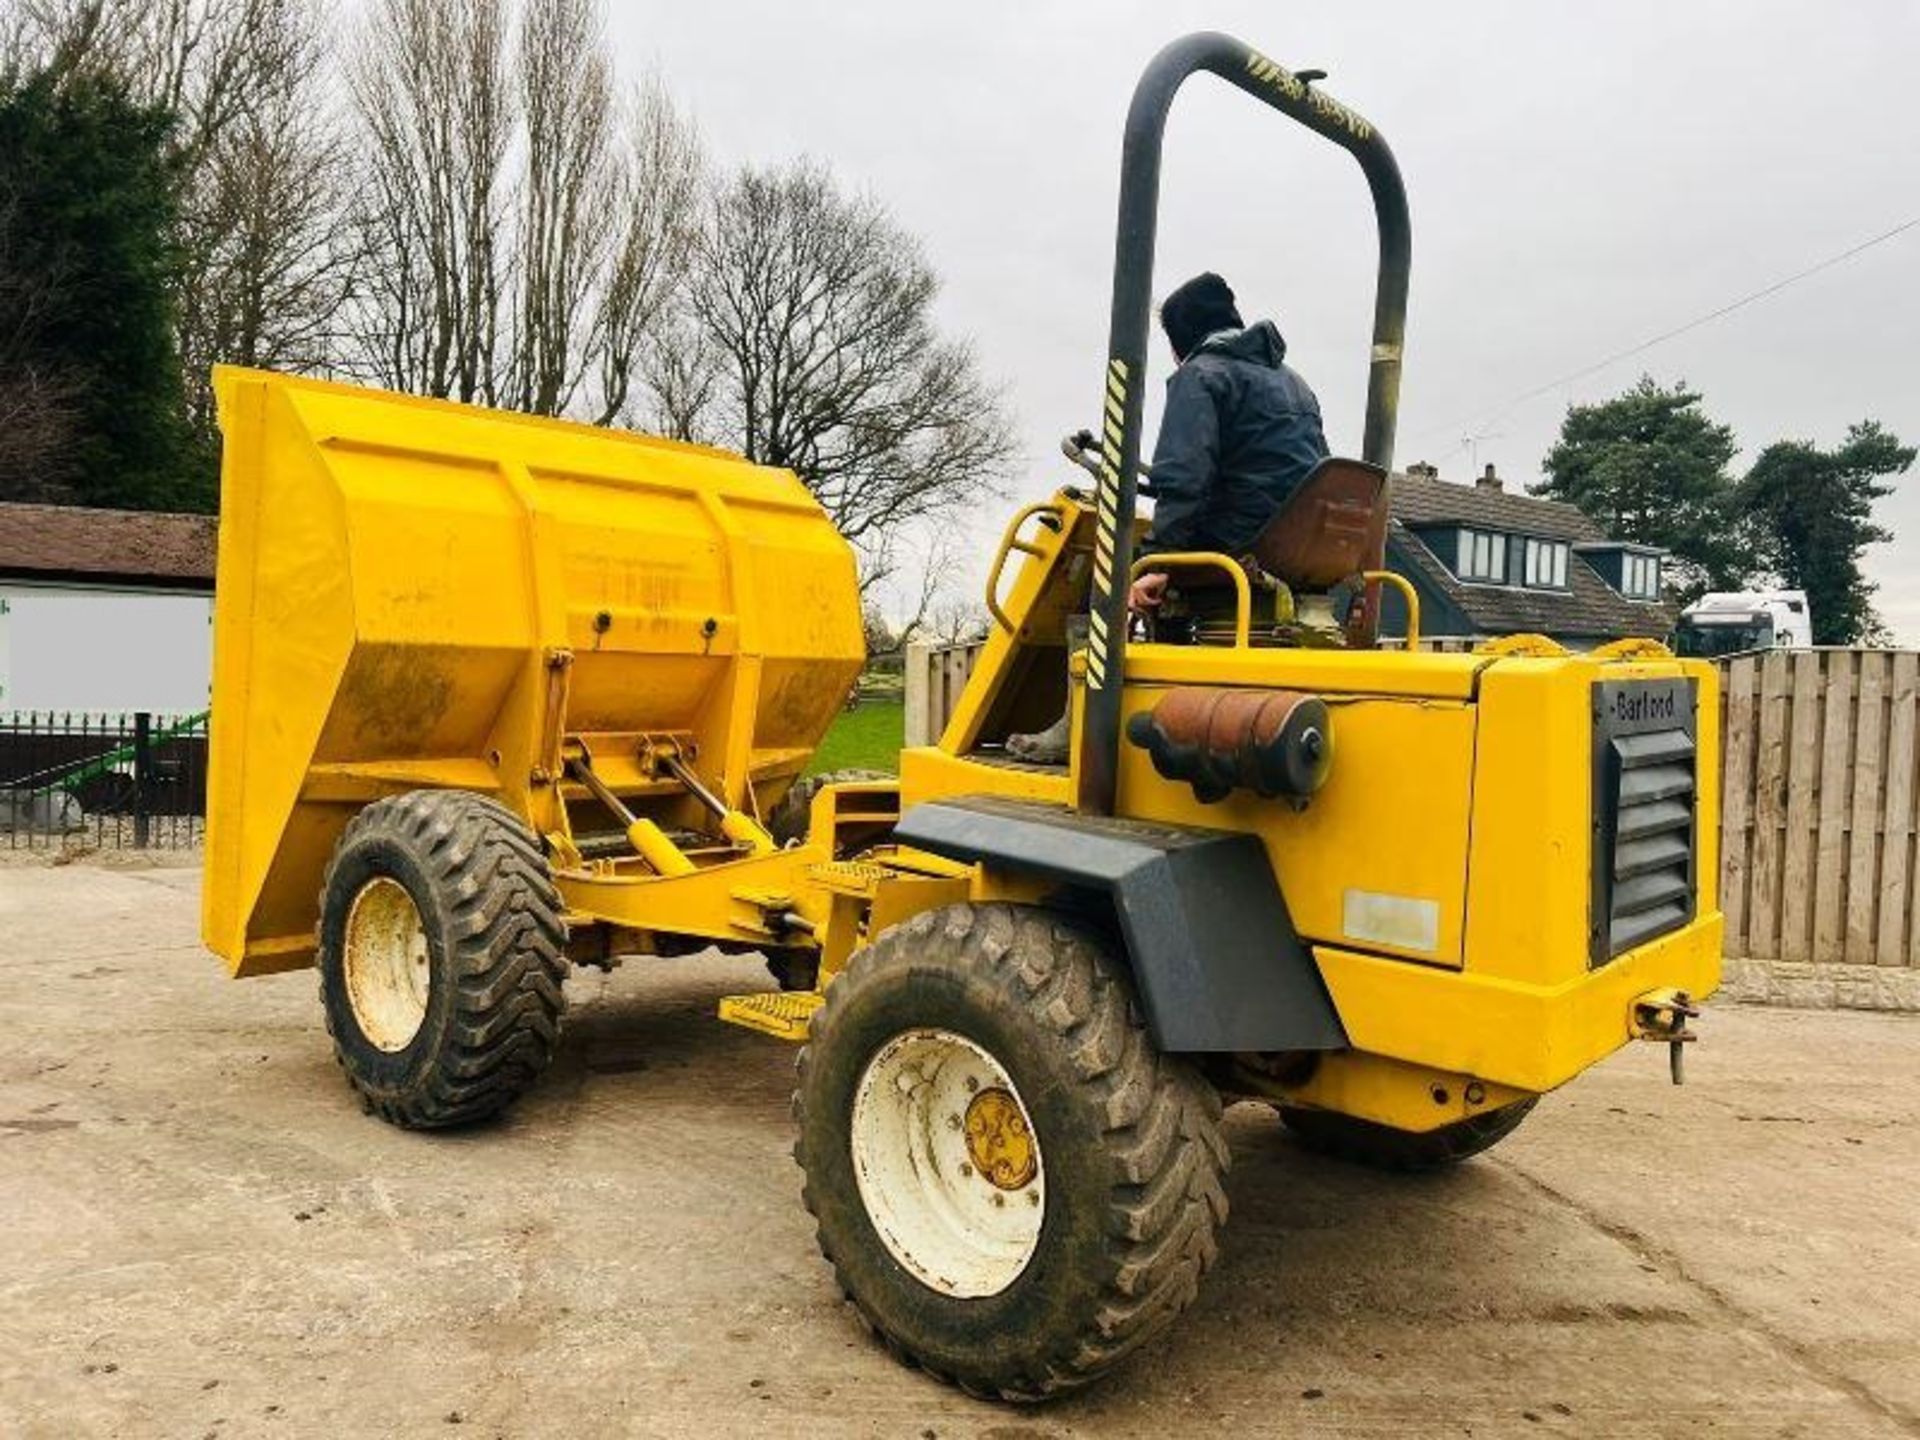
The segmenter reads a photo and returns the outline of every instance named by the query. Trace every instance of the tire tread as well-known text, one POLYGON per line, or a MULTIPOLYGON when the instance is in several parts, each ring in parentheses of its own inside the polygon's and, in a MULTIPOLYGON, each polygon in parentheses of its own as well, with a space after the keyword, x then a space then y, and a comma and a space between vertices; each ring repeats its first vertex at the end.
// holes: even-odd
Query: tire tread
MULTIPOLYGON (((962 903, 918 914, 860 951, 827 992, 799 1058, 794 1108, 801 1130, 794 1157, 807 1168, 805 1090, 812 1051, 831 1044, 838 1017, 864 980, 910 947, 916 966, 943 965, 977 971, 982 960, 1000 985, 1056 1038, 1094 1112, 1104 1117, 1103 1143, 1116 1178, 1109 1191, 1103 1283, 1099 1303, 1076 1333, 1053 1342, 1019 1377, 954 1375, 926 1363, 900 1339, 887 1333, 853 1290, 822 1226, 816 1237, 843 1290, 867 1326, 896 1357, 978 1396, 1036 1402, 1084 1386, 1168 1326, 1194 1300, 1201 1279, 1218 1257, 1215 1232, 1226 1217, 1227 1146, 1220 1131, 1221 1103, 1210 1085, 1185 1063, 1159 1055, 1151 1043, 1123 972, 1108 957, 1108 944, 1086 929, 1046 911, 1003 903, 962 903)), ((821 1212, 809 1182, 802 1194, 817 1223, 821 1212)))
MULTIPOLYGON (((499 1113, 529 1088, 550 1063, 557 1048, 564 1009, 563 984, 568 968, 564 907, 537 840, 511 811, 488 797, 464 791, 421 790, 387 798, 364 807, 343 830, 321 888, 321 909, 325 913, 339 859, 349 846, 380 834, 412 852, 447 909, 445 942, 453 951, 449 968, 457 978, 446 1046, 407 1094, 398 1097, 369 1088, 343 1053, 330 1011, 322 1004, 338 1061, 369 1111, 402 1128, 441 1128, 474 1122, 499 1113)), ((329 964, 323 925, 320 938, 323 996, 329 964)))

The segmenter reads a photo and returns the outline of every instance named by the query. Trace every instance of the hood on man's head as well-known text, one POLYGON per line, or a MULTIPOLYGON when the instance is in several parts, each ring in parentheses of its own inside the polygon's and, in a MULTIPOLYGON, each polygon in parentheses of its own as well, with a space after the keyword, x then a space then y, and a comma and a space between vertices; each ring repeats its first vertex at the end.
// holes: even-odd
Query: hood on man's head
POLYGON ((1225 280, 1215 272, 1204 272, 1178 287, 1165 298, 1160 309, 1161 323, 1177 358, 1184 360, 1207 336, 1223 329, 1240 329, 1243 323, 1235 304, 1235 296, 1225 280))
POLYGON ((1208 354, 1218 354, 1270 368, 1277 368, 1283 363, 1286 353, 1286 342, 1275 324, 1269 320, 1261 320, 1198 346, 1198 350, 1208 354))

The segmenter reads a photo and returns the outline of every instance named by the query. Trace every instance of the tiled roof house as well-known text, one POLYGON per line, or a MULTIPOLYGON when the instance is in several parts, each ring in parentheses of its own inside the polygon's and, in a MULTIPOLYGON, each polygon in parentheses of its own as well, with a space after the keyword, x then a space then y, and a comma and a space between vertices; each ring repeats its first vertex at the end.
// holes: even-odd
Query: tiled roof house
POLYGON ((0 583, 165 590, 212 594, 214 580, 217 520, 211 516, 157 512, 136 512, 0 502, 0 583))
MULTIPOLYGON (((1443 481, 1434 466, 1417 464, 1391 477, 1392 517, 1387 546, 1387 566, 1412 581, 1421 601, 1422 635, 1474 639, 1521 632, 1541 633, 1579 650, 1622 637, 1663 637, 1672 629, 1674 614, 1660 599, 1662 551, 1613 539, 1573 505, 1509 490, 1491 465, 1471 484, 1443 481)), ((1403 609, 1390 592, 1383 614, 1383 635, 1404 635, 1403 609)))

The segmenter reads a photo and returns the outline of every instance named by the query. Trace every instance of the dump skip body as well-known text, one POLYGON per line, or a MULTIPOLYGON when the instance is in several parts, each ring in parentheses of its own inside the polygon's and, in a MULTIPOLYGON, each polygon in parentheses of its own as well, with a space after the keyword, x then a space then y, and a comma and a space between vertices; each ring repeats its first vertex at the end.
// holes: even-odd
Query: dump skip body
POLYGON ((855 679, 865 654, 853 554, 797 478, 704 447, 308 380, 224 368, 215 377, 225 444, 215 618, 215 661, 204 939, 241 975, 311 964, 320 878, 335 839, 361 805, 414 788, 455 788, 493 795, 542 836, 568 836, 582 809, 563 793, 564 747, 589 749, 596 770, 663 826, 700 824, 699 802, 640 766, 650 736, 698 770, 710 790, 738 810, 772 805, 804 766, 855 679))

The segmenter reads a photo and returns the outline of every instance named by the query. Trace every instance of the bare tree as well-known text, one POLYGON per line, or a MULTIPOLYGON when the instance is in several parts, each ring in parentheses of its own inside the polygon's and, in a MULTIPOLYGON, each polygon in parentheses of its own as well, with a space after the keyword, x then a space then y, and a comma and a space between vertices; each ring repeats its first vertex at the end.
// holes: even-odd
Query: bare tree
POLYGON ((983 602, 958 595, 952 583, 954 563, 951 548, 944 540, 936 540, 924 554, 915 579, 903 586, 902 577, 916 574, 913 565, 898 562, 896 532, 889 532, 882 563, 863 566, 863 621, 870 659, 899 654, 910 644, 922 642, 943 645, 970 644, 986 638, 991 622, 983 602))
POLYGON ((211 429, 210 365, 220 360, 308 371, 328 365, 353 254, 338 228, 346 150, 330 97, 329 9, 314 0, 17 0, 16 55, 57 74, 99 71, 112 74, 137 101, 167 109, 175 116, 174 159, 182 179, 175 306, 190 418, 206 433, 211 429))
POLYGON ((353 72, 356 107, 368 137, 369 172, 354 210, 371 264, 353 306, 356 368, 389 386, 613 423, 641 420, 637 380, 691 253, 703 167, 697 135, 656 80, 623 101, 605 35, 601 0, 526 0, 513 12, 506 0, 378 0, 353 72))
POLYGON ((629 104, 612 212, 618 219, 615 244, 600 293, 591 345, 598 364, 598 397, 591 417, 599 424, 634 421, 635 387, 643 369, 657 380, 650 419, 665 419, 669 433, 684 433, 674 414, 694 418, 708 405, 715 376, 703 346, 681 352, 674 348, 673 308, 684 287, 698 232, 706 168, 699 136, 655 75, 638 90, 629 104))
POLYGON ((980 642, 989 633, 990 621, 985 607, 979 600, 961 599, 949 596, 936 602, 929 613, 922 633, 925 639, 940 645, 960 645, 980 642))
POLYGON ((861 554, 861 580, 864 605, 885 615, 894 650, 911 643, 961 644, 983 637, 989 625, 989 615, 975 588, 960 578, 970 572, 964 564, 950 522, 936 520, 930 523, 887 528, 861 554))
POLYGON ((115 74, 136 101, 169 110, 176 118, 175 157, 188 173, 196 170, 225 134, 255 114, 265 98, 283 91, 291 76, 310 77, 313 53, 328 20, 324 7, 298 0, 17 0, 17 49, 29 62, 61 74, 85 69, 115 74))
POLYGON ((940 514, 1001 488, 1016 450, 1002 400, 982 377, 967 344, 940 335, 931 313, 938 282, 919 245, 874 198, 845 194, 824 165, 802 161, 771 169, 743 168, 713 194, 698 241, 681 324, 675 334, 678 374, 657 364, 651 377, 657 394, 678 400, 678 433, 728 443, 754 461, 793 469, 819 498, 843 533, 869 557, 868 576, 885 567, 886 537, 903 524, 940 514), (685 381, 701 372, 684 347, 703 349, 713 377, 704 390, 685 381))
POLYGON ((690 281, 676 290, 660 311, 640 351, 646 400, 642 427, 676 439, 721 444, 730 440, 721 423, 729 358, 702 328, 688 293, 690 281))
POLYGON ((588 342, 592 299, 610 247, 608 217, 616 189, 614 81, 596 0, 530 0, 521 13, 517 63, 525 139, 525 157, 515 254, 519 263, 510 402, 522 410, 554 415, 567 407, 592 363, 588 342))
POLYGON ((358 258, 353 236, 339 225, 350 166, 348 141, 326 92, 328 76, 324 13, 299 0, 246 0, 256 10, 255 55, 246 104, 207 137, 191 176, 183 221, 184 243, 179 307, 181 348, 186 370, 190 416, 204 431, 212 429, 209 369, 216 361, 310 373, 330 368, 338 352, 341 321, 358 258))
POLYGON ((502 388, 502 304, 508 281, 505 244, 510 197, 507 167, 513 113, 507 47, 508 21, 503 0, 377 0, 352 68, 352 87, 365 141, 365 183, 355 203, 356 227, 369 261, 351 312, 358 366, 389 387, 468 401, 495 402, 502 388))
POLYGON ((919 246, 873 198, 845 194, 825 167, 807 162, 739 172, 713 187, 696 132, 655 79, 623 101, 604 33, 602 0, 370 0, 344 71, 352 114, 335 119, 328 15, 309 0, 13 0, 21 15, 4 53, 64 67, 110 66, 140 97, 175 110, 185 196, 178 312, 194 418, 210 422, 205 374, 212 360, 360 375, 392 388, 712 439, 799 473, 862 552, 869 586, 895 569, 896 533, 998 487, 1014 452, 1006 414, 966 345, 941 334, 931 316, 938 283, 919 246))
POLYGON ((132 85, 146 83, 137 73, 146 57, 140 50, 141 18, 131 0, 14 0, 7 15, 5 47, 8 68, 13 71, 46 71, 59 78, 86 69, 109 69, 132 85))
POLYGON ((616 424, 648 420, 653 398, 639 383, 646 355, 660 353, 662 330, 693 250, 704 168, 697 134, 655 79, 623 101, 605 35, 600 0, 525 0, 514 13, 503 0, 377 0, 353 73, 356 108, 368 138, 368 174, 354 210, 370 263, 353 304, 355 368, 392 387, 616 424))

